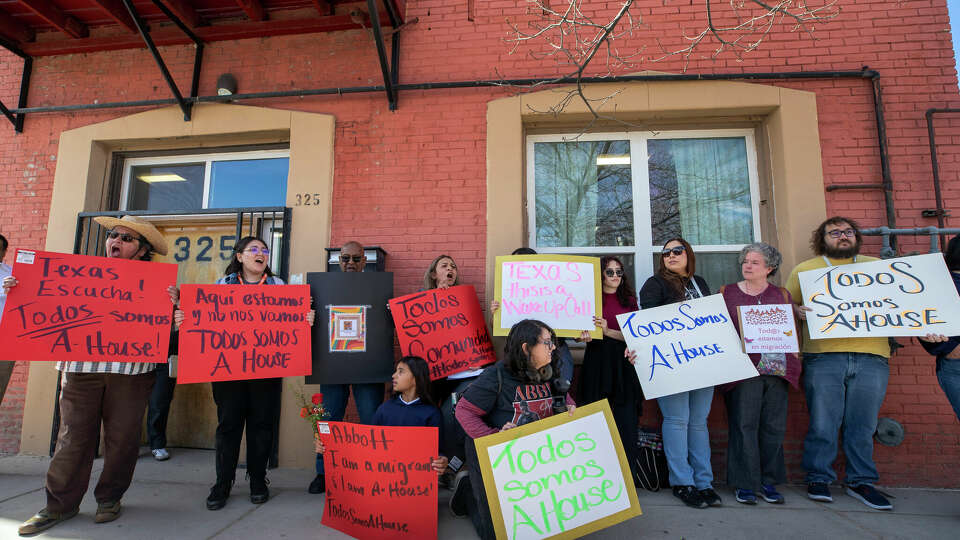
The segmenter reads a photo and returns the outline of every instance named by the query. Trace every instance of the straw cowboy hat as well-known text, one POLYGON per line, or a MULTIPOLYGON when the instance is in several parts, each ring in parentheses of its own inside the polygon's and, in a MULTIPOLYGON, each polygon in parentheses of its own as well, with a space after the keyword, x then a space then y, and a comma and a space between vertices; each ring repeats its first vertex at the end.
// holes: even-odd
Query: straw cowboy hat
POLYGON ((118 226, 122 226, 132 230, 140 234, 150 245, 157 254, 162 255, 167 255, 167 246, 166 241, 161 233, 148 221, 139 217, 127 215, 120 218, 100 216, 94 218, 95 222, 108 229, 112 229, 118 226))

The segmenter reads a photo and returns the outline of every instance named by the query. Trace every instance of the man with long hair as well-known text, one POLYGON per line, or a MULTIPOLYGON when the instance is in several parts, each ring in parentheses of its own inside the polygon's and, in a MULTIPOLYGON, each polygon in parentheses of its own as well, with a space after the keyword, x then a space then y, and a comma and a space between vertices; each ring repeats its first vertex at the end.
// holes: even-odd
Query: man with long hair
MULTIPOLYGON (((873 436, 876 430, 879 411, 885 396, 889 374, 890 348, 887 337, 812 339, 805 323, 803 333, 803 383, 809 414, 809 428, 804 442, 803 459, 809 498, 816 501, 832 502, 829 484, 838 478, 832 466, 837 455, 839 429, 843 428, 843 447, 846 458, 846 493, 871 508, 892 511, 892 504, 872 486, 880 479, 873 458, 873 436)), ((809 308, 804 307, 798 274, 808 270, 876 260, 876 258, 859 255, 862 239, 858 224, 850 218, 835 216, 824 221, 812 234, 811 247, 816 256, 798 264, 790 274, 786 286, 796 303, 795 310, 799 318, 805 321, 809 308)))

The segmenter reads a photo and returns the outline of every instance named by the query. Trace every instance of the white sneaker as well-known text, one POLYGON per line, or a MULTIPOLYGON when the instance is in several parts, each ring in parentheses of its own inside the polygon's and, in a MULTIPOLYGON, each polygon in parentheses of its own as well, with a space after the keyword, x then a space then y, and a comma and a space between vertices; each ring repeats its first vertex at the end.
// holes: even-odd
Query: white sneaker
POLYGON ((154 449, 151 451, 154 457, 158 461, 164 461, 169 459, 170 455, 168 451, 164 448, 154 449))

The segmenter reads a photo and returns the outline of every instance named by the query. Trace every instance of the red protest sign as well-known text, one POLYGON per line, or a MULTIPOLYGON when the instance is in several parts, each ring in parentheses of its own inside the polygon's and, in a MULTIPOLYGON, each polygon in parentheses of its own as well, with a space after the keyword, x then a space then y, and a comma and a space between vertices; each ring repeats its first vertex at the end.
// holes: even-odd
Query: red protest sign
POLYGON ((309 285, 279 285, 261 286, 239 285, 202 285, 190 284, 181 286, 180 304, 186 318, 179 331, 179 347, 178 384, 309 375, 311 370, 310 331, 306 316, 310 308, 309 285))
POLYGON ((479 367, 497 361, 474 288, 468 284, 444 289, 434 289, 391 299, 389 304, 397 329, 401 349, 404 355, 416 355, 426 359, 430 367, 431 381, 459 372, 479 367))
POLYGON ((412 539, 437 538, 437 474, 431 467, 432 459, 437 456, 438 429, 434 427, 405 427, 372 426, 330 421, 327 426, 322 426, 320 437, 326 449, 324 457, 326 481, 326 495, 322 523, 356 538, 369 539, 412 539))
POLYGON ((12 272, 19 282, 8 294, 0 329, 0 339, 7 352, 5 359, 36 361, 77 361, 166 362, 172 322, 172 307, 166 288, 176 283, 177 265, 132 260, 37 251, 18 250, 12 272))

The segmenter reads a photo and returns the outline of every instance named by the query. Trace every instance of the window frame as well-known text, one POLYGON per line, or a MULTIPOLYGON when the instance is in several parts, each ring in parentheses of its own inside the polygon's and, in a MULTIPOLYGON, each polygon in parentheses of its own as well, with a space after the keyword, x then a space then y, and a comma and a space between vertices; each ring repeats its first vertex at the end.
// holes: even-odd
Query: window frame
MULTIPOLYGON (((635 272, 634 281, 638 286, 654 273, 654 257, 663 247, 653 245, 649 187, 648 149, 647 142, 652 139, 733 138, 744 138, 750 192, 754 242, 762 242, 762 230, 761 199, 755 129, 747 128, 704 129, 682 130, 607 132, 580 134, 574 132, 528 135, 525 140, 526 148, 525 204, 528 245, 539 253, 598 255, 633 255, 635 272), (624 246, 543 247, 538 245, 536 225, 535 143, 609 141, 629 141, 633 208, 634 246, 624 246)), ((739 252, 746 244, 709 245, 700 244, 692 246, 697 253, 724 253, 739 252)))
POLYGON ((204 162, 204 183, 201 209, 209 209, 209 194, 213 162, 284 158, 288 159, 288 180, 290 152, 289 148, 281 149, 242 151, 230 152, 186 153, 160 156, 130 157, 124 159, 122 165, 121 188, 120 193, 119 210, 124 211, 128 210, 130 190, 130 175, 133 167, 140 166, 182 164, 204 162))

